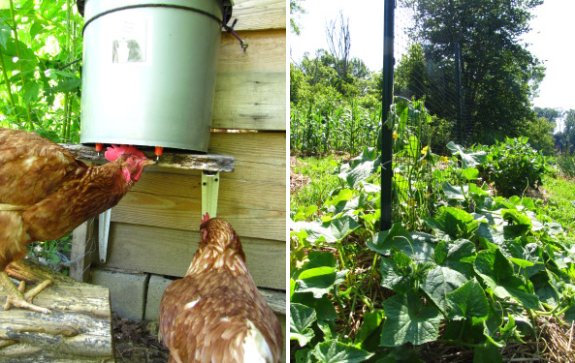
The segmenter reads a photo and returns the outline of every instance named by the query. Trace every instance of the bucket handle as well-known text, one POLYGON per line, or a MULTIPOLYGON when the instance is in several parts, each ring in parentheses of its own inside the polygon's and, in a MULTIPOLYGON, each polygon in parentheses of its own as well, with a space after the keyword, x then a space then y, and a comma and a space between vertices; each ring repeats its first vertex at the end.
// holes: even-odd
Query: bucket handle
MULTIPOLYGON (((238 19, 235 19, 230 27, 227 23, 231 15, 231 11, 228 13, 224 13, 224 19, 221 20, 212 14, 199 9, 186 6, 178 5, 156 4, 149 4, 127 5, 105 11, 87 20, 82 29, 82 34, 84 34, 85 30, 90 23, 103 16, 118 11, 131 9, 148 7, 167 8, 172 8, 196 12, 209 17, 221 24, 221 26, 238 40, 243 51, 246 52, 248 45, 238 34, 234 29, 238 19)), ((84 1, 78 1, 78 8, 81 14, 83 10, 84 1)))
POLYGON ((238 20, 239 19, 234 19, 231 26, 224 23, 221 24, 224 29, 238 40, 243 51, 245 53, 248 47, 248 43, 243 40, 235 30, 234 28, 238 20))

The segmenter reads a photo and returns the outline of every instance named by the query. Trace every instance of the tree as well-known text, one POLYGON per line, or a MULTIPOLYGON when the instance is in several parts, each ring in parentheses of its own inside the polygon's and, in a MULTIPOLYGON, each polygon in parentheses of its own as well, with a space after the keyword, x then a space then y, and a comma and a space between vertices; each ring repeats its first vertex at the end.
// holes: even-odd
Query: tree
POLYGON ((326 33, 329 51, 335 58, 335 62, 334 67, 340 78, 343 82, 347 82, 349 79, 350 51, 351 47, 351 36, 349 28, 349 19, 345 18, 344 17, 341 11, 338 19, 330 21, 326 28, 326 33))
POLYGON ((300 29, 298 24, 296 23, 295 16, 298 13, 302 13, 303 11, 302 7, 300 5, 298 0, 290 0, 290 27, 291 31, 297 35, 301 34, 300 33, 300 29))
POLYGON ((409 49, 406 55, 402 57, 395 71, 395 94, 408 98, 414 97, 417 99, 421 99, 426 95, 430 94, 429 87, 429 78, 427 72, 427 63, 422 45, 418 43, 414 43, 409 49))
POLYGON ((545 154, 550 155, 554 153, 555 149, 555 144, 553 136, 553 133, 555 126, 553 122, 544 117, 538 117, 533 120, 527 122, 522 134, 528 137, 530 145, 534 148, 541 151, 545 154))
POLYGON ((428 105, 432 111, 443 117, 452 118, 452 108, 457 109, 457 137, 460 142, 470 141, 469 136, 478 142, 490 143, 505 136, 517 136, 527 120, 534 120, 534 114, 531 109, 530 98, 543 76, 543 68, 540 63, 520 42, 520 37, 529 30, 530 10, 540 4, 543 0, 519 0, 511 2, 507 0, 403 0, 403 4, 412 8, 415 14, 415 24, 411 31, 413 37, 423 44, 429 69, 434 69, 436 73, 430 75, 432 85, 435 77, 439 77, 450 91, 441 92, 447 113, 442 112, 438 96, 430 89, 428 105))
POLYGON ((550 108, 543 108, 535 107, 534 110, 537 116, 538 117, 542 117, 547 119, 547 120, 551 122, 556 123, 557 119, 562 116, 562 112, 556 109, 550 108))
POLYGON ((563 131, 556 135, 556 140, 560 149, 565 153, 570 154, 574 152, 575 146, 575 110, 571 109, 564 113, 564 126, 563 131))

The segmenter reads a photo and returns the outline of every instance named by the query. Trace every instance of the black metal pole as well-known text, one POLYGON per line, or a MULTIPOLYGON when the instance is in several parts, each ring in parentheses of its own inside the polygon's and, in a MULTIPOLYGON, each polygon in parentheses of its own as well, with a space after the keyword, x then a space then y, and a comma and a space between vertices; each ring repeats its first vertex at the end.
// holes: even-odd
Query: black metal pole
POLYGON ((381 206, 380 227, 381 231, 390 229, 392 224, 392 179, 393 175, 392 158, 393 129, 386 124, 393 99, 394 38, 394 22, 395 0, 384 0, 384 38, 383 71, 382 114, 381 140, 382 146, 381 165, 381 206))

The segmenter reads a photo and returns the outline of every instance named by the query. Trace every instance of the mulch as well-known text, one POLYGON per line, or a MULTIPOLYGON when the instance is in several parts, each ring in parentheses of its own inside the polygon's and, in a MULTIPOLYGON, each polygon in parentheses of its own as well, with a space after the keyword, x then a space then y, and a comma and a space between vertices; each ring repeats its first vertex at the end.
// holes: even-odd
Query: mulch
POLYGON ((290 157, 290 193, 293 193, 292 194, 310 182, 310 178, 306 176, 299 174, 294 173, 292 169, 293 169, 296 164, 297 160, 294 156, 290 157))
POLYGON ((117 363, 167 363, 169 355, 168 351, 158 339, 158 322, 135 321, 123 319, 114 314, 112 322, 115 358, 117 363))

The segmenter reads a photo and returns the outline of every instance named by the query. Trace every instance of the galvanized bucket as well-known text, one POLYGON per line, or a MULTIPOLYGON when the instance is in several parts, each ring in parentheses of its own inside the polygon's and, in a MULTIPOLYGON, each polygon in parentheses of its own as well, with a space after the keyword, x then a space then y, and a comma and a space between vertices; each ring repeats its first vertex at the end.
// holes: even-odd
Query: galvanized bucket
POLYGON ((155 146, 204 152, 208 150, 217 58, 222 27, 231 17, 231 2, 227 0, 168 0, 164 1, 134 0, 88 0, 85 5, 84 45, 82 83, 81 142, 85 144, 127 144, 145 146, 155 146))

